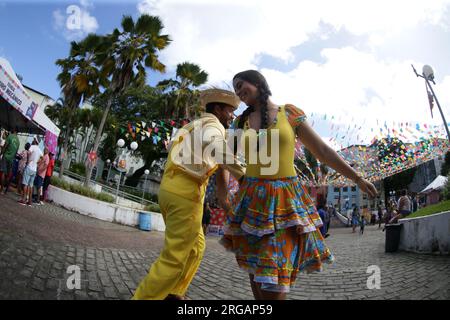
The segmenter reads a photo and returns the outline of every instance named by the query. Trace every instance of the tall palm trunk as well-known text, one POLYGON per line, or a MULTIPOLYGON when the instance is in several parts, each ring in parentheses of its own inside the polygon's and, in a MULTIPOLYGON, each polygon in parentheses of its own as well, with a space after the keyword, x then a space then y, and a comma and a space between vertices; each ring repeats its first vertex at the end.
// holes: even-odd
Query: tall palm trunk
MULTIPOLYGON (((111 94, 108 98, 106 109, 104 110, 100 125, 96 133, 94 144, 92 151, 93 152, 97 153, 98 149, 103 133, 104 126, 106 122, 106 120, 114 98, 114 94, 111 94)), ((91 177, 93 166, 89 162, 89 164, 86 169, 86 174, 84 184, 87 188, 89 185, 90 177, 91 177)))
POLYGON ((69 156, 68 147, 70 139, 71 129, 71 122, 72 111, 70 111, 66 128, 66 130, 63 147, 64 153, 63 161, 61 161, 61 163, 59 173, 59 178, 62 178, 64 173, 65 168, 68 164, 68 160, 69 156))

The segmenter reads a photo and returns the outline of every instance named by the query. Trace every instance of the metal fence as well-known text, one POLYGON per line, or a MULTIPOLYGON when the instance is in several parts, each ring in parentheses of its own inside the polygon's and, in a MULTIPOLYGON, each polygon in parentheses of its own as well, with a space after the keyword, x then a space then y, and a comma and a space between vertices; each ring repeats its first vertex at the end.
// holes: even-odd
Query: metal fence
MULTIPOLYGON (((134 192, 138 192, 142 193, 143 191, 139 189, 133 187, 120 185, 117 191, 117 183, 113 183, 110 185, 106 185, 98 182, 91 179, 90 181, 90 185, 96 185, 101 187, 101 192, 104 192, 110 194, 115 197, 117 203, 117 197, 131 201, 145 206, 152 205, 158 205, 157 203, 143 198, 120 189, 137 190, 134 192)), ((85 177, 65 169, 63 174, 69 177, 82 183, 86 182, 85 181, 85 177)), ((55 168, 55 172, 59 172, 59 168, 55 168)))

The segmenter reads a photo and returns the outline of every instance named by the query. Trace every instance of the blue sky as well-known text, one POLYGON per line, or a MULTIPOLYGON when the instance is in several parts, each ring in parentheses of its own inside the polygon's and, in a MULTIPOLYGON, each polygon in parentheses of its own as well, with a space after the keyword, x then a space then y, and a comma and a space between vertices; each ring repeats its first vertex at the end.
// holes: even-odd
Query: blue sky
POLYGON ((272 90, 274 103, 292 103, 304 109, 319 134, 325 138, 347 135, 343 141, 329 141, 336 144, 362 143, 370 141, 382 123, 386 121, 389 127, 408 122, 423 122, 434 126, 442 123, 436 108, 431 119, 423 80, 417 79, 412 72, 411 63, 420 71, 424 63, 435 67, 437 93, 447 119, 450 120, 450 40, 450 0, 417 1, 413 0, 383 0, 373 1, 341 0, 294 1, 286 0, 164 0, 108 1, 96 0, 50 1, 0 1, 0 55, 8 59, 25 84, 54 98, 59 98, 59 88, 56 78, 59 71, 53 62, 68 55, 70 40, 79 40, 89 32, 105 34, 120 26, 121 16, 128 14, 136 18, 143 13, 158 15, 166 27, 164 31, 172 37, 173 43, 161 53, 161 60, 169 67, 165 76, 150 71, 148 80, 150 84, 172 76, 177 64, 186 61, 198 64, 210 74, 208 86, 230 87, 233 74, 249 68, 258 69, 265 75, 272 90), (82 24, 76 32, 68 30, 65 23, 68 17, 66 10, 71 5, 76 5, 83 14, 82 24), (362 128, 351 138, 346 133, 355 125, 362 128))
MULTIPOLYGON (((0 54, 8 59, 17 73, 23 76, 23 83, 39 91, 46 93, 53 98, 58 98, 60 91, 56 78, 59 70, 54 63, 57 59, 67 57, 70 46, 70 42, 60 29, 55 29, 55 22, 53 14, 57 9, 64 13, 69 4, 79 4, 78 1, 49 1, 45 2, 37 1, 10 1, 0 5, 0 54)), ((137 17, 136 1, 123 4, 119 2, 100 2, 89 10, 91 15, 95 17, 98 22, 98 28, 95 32, 101 34, 105 34, 120 26, 121 19, 124 14, 128 14, 137 17)))

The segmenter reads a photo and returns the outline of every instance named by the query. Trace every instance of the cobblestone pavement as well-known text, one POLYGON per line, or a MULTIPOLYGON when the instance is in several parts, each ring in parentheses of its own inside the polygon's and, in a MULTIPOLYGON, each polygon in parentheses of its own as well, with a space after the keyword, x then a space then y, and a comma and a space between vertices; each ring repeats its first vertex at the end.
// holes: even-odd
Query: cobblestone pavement
MULTIPOLYGON (((139 281, 146 275, 148 267, 156 259, 163 244, 163 232, 146 232, 133 228, 105 222, 75 213, 51 204, 29 207, 18 205, 16 194, 0 195, 0 299, 130 299, 139 281), (71 290, 67 288, 67 268, 71 265, 78 265, 81 271, 81 290, 71 290)), ((337 260, 320 273, 299 276, 296 286, 289 295, 288 299, 450 299, 450 256, 421 255, 401 252, 389 254, 384 252, 384 233, 374 227, 368 226, 364 235, 354 234, 347 228, 332 228, 327 243, 337 260), (369 275, 368 266, 377 265, 381 272, 381 289, 368 290, 367 285, 369 275)), ((237 267, 233 254, 225 251, 217 242, 218 237, 208 236, 204 259, 188 293, 190 299, 253 299, 246 274, 237 267)))

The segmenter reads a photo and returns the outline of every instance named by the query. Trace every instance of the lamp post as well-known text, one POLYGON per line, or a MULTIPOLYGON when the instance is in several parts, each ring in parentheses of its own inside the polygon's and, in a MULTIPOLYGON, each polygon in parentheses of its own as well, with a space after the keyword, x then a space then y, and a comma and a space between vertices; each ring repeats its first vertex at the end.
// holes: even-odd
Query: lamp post
POLYGON ((444 123, 444 126, 446 130, 449 141, 450 143, 450 134, 448 126, 439 102, 435 93, 430 83, 430 81, 434 84, 435 84, 434 79, 434 72, 431 66, 427 65, 424 65, 422 71, 422 75, 418 74, 416 70, 413 65, 411 65, 416 76, 419 77, 424 78, 427 86, 430 89, 435 101, 437 105, 444 123))
POLYGON ((146 186, 147 176, 148 176, 150 172, 147 168, 144 172, 145 176, 144 184, 143 188, 142 199, 142 204, 144 201, 145 188, 146 186))
MULTIPOLYGON (((116 167, 119 172, 119 180, 117 184, 116 197, 116 204, 118 203, 120 183, 121 183, 121 176, 123 171, 124 175, 126 172, 126 168, 122 168, 124 169, 122 170, 119 168, 120 162, 120 156, 117 163, 117 167, 116 167)), ((125 146, 125 142, 123 139, 119 139, 116 144, 119 148, 123 148, 125 146)), ((138 144, 135 142, 133 142, 129 145, 133 152, 134 151, 138 148, 138 144)), ((123 150, 122 153, 120 154, 123 154, 123 150)))
POLYGON ((392 200, 395 202, 395 193, 396 195, 395 191, 390 190, 392 191, 389 192, 391 199, 392 200))
POLYGON ((109 159, 108 158, 106 162, 109 168, 108 167, 108 172, 106 182, 107 184, 109 180, 109 178, 111 167, 111 160, 109 159))

